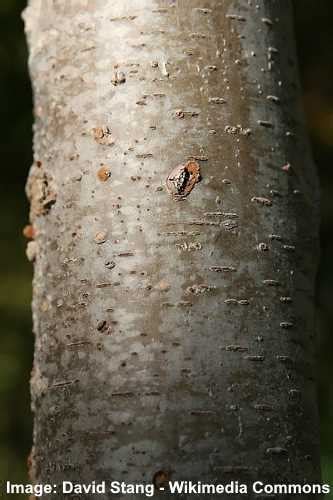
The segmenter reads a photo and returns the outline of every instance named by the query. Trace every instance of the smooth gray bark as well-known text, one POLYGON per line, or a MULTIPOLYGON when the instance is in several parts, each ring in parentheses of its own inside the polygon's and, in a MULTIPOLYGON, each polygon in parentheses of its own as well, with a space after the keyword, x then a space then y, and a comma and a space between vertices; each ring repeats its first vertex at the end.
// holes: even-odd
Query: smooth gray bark
MULTIPOLYGON (((36 339, 31 401, 35 415, 31 473, 37 482, 109 480, 150 481, 159 470, 172 479, 214 481, 316 482, 320 481, 316 395, 313 371, 314 310, 313 297, 317 255, 317 181, 304 131, 289 1, 147 0, 31 0, 25 14, 35 105, 34 161, 27 186, 35 237, 28 247, 29 258, 35 261, 33 313, 36 339), (200 166, 201 182, 195 182, 187 196, 173 196, 170 172, 189 175, 185 168, 174 169, 190 160, 200 166)), ((179 183, 178 193, 186 194, 179 183)))

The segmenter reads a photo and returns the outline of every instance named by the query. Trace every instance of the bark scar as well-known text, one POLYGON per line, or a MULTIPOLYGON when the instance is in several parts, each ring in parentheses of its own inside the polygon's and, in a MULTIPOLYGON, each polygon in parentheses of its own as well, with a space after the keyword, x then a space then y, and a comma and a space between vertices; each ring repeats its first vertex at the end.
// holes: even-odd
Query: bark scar
POLYGON ((31 205, 30 210, 30 219, 34 220, 35 217, 47 214, 56 202, 57 198, 57 190, 53 179, 43 168, 39 162, 38 166, 34 165, 30 173, 26 188, 26 192, 31 205))
POLYGON ((183 199, 190 194, 194 187, 196 183, 200 182, 201 178, 200 170, 200 166, 195 160, 190 160, 184 165, 178 165, 171 171, 166 180, 166 184, 167 190, 172 197, 177 200, 183 199))

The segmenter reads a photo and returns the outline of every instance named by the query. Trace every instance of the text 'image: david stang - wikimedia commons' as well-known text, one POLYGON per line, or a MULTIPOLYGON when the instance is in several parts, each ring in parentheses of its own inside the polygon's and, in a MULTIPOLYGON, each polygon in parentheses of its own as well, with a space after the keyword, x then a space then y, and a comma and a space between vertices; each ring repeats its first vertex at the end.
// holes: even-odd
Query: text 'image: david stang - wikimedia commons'
POLYGON ((242 483, 238 481, 231 481, 227 483, 208 483, 185 481, 168 481, 158 486, 152 483, 128 483, 117 481, 106 481, 86 483, 74 483, 70 481, 63 481, 60 485, 50 484, 16 484, 6 481, 6 491, 7 495, 16 494, 34 495, 37 499, 37 497, 51 496, 59 494, 66 495, 81 494, 92 495, 122 494, 131 495, 141 495, 146 497, 150 497, 159 492, 167 492, 172 495, 239 495, 245 497, 253 493, 260 495, 306 495, 310 494, 317 495, 326 495, 330 493, 330 486, 327 484, 311 484, 307 483, 301 484, 284 484, 280 483, 270 484, 258 480, 250 484, 242 483))

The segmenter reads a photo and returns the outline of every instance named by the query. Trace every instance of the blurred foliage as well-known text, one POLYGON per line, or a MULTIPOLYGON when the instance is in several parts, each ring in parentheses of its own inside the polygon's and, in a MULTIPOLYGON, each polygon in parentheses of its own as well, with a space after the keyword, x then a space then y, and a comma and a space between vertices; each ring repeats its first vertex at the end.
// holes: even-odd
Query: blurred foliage
POLYGON ((32 361, 33 337, 32 333, 30 304, 31 300, 31 267, 24 257, 25 242, 22 236, 22 227, 28 218, 28 205, 24 195, 25 181, 31 161, 32 113, 31 90, 27 72, 27 57, 23 26, 20 14, 25 5, 25 0, 0 0, 0 19, 1 23, 0 48, 0 105, 1 119, 0 123, 1 137, 2 180, 0 185, 1 227, 0 262, 0 313, 1 317, 0 386, 0 481, 10 479, 14 481, 26 480, 26 460, 31 444, 32 421, 30 412, 29 389, 29 377, 32 361))
POLYGON ((330 303, 333 290, 333 263, 332 259, 333 251, 333 171, 332 167, 333 153, 333 89, 332 85, 333 75, 333 32, 332 28, 333 14, 333 3, 329 0, 316 0, 315 4, 310 0, 294 0, 296 37, 302 84, 304 104, 309 132, 314 155, 318 168, 321 186, 321 259, 317 282, 317 301, 318 359, 319 398, 321 419, 322 462, 324 478, 333 485, 333 428, 332 424, 333 408, 333 394, 331 380, 331 376, 333 357, 333 338, 332 334, 333 316, 333 309, 330 303))
MULTIPOLYGON (((21 231, 28 218, 28 205, 24 195, 24 186, 32 156, 31 148, 32 134, 32 106, 31 91, 27 69, 27 54, 22 21, 20 15, 27 0, 0 0, 1 35, 0 46, 0 88, 2 180, 0 188, 0 197, 2 226, 0 252, 0 303, 1 325, 0 382, 0 480, 26 481, 26 460, 31 444, 32 425, 29 404, 29 379, 32 362, 33 342, 30 305, 31 297, 31 266, 27 263, 24 253, 25 244, 21 231)), ((315 158, 319 168, 322 190, 322 224, 321 231, 322 251, 317 290, 319 354, 318 372, 321 419, 323 470, 325 480, 333 484, 333 429, 331 424, 333 404, 332 390, 330 386, 333 340, 331 333, 333 322, 333 308, 330 303, 333 289, 333 225, 333 90, 332 86, 333 74, 333 1, 327 0, 294 0, 296 35, 306 114, 315 158)))

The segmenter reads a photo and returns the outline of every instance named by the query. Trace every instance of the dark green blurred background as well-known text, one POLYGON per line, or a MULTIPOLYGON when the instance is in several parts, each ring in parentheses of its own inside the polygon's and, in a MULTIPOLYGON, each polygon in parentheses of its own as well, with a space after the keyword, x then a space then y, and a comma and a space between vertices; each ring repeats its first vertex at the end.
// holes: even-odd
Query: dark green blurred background
MULTIPOLYGON (((8 479, 17 482, 26 480, 26 460, 31 444, 32 423, 29 407, 29 379, 32 362, 33 340, 31 329, 31 266, 25 258, 25 242, 21 232, 28 219, 28 206, 24 193, 24 186, 31 160, 32 122, 31 90, 27 70, 27 52, 20 14, 27 0, 0 0, 1 33, 0 38, 0 105, 1 117, 0 126, 2 170, 0 201, 1 206, 0 285, 1 342, 0 362, 0 480, 8 479)), ((318 165, 322 191, 321 264, 318 277, 317 291, 318 325, 318 368, 322 442, 322 455, 324 479, 333 485, 333 445, 331 376, 333 359, 333 341, 331 333, 333 322, 333 308, 330 302, 333 290, 333 69, 333 0, 295 0, 296 34, 306 115, 315 158, 318 165)))

